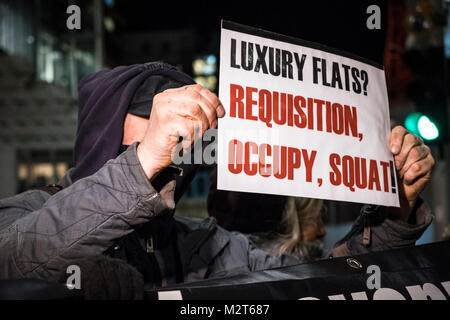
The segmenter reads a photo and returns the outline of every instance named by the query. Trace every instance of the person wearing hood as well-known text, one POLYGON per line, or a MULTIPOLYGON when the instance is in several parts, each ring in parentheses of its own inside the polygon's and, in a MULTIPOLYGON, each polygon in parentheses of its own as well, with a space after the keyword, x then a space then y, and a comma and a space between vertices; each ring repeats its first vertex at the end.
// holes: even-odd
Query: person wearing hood
MULTIPOLYGON (((144 287, 163 287, 170 284, 227 276, 299 263, 298 259, 288 255, 273 257, 263 251, 252 247, 244 235, 232 233, 218 226, 212 217, 199 222, 173 215, 175 205, 193 178, 197 167, 193 165, 175 166, 172 162, 172 152, 180 140, 186 150, 192 145, 196 124, 200 124, 201 134, 217 127, 217 119, 224 116, 225 110, 217 97, 208 90, 196 84, 189 76, 162 61, 103 70, 83 78, 79 85, 79 115, 74 153, 75 164, 56 186, 28 191, 0 201, 0 279, 33 278, 55 281, 64 281, 68 265, 78 265, 81 271, 81 285, 87 298, 143 298, 144 287)), ((429 177, 434 161, 428 148, 419 140, 399 126, 391 133, 391 143, 404 189, 401 209, 366 206, 363 213, 370 216, 369 222, 358 219, 352 230, 333 250, 332 256, 350 255, 414 244, 433 219, 428 208, 418 196, 429 177), (369 224, 370 238, 366 239, 369 224)))

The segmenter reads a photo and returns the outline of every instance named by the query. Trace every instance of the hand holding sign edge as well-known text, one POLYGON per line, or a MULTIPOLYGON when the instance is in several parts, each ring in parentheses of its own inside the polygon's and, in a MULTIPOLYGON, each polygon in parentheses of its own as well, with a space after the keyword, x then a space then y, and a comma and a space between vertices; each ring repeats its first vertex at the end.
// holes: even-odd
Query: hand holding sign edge
POLYGON ((400 192, 400 210, 391 210, 393 218, 399 219, 407 222, 419 195, 424 188, 431 176, 431 172, 435 162, 429 147, 425 145, 422 139, 414 135, 401 126, 396 126, 391 131, 389 142, 391 151, 394 156, 395 166, 396 166, 400 192))

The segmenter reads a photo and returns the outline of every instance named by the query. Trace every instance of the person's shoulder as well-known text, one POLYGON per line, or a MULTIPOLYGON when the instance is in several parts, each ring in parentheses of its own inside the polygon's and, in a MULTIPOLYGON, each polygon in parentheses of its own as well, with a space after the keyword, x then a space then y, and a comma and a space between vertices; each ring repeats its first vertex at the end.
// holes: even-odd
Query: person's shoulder
POLYGON ((217 228, 218 227, 216 219, 213 217, 208 217, 204 219, 192 218, 188 218, 183 216, 175 215, 174 217, 176 224, 180 231, 187 233, 194 232, 192 231, 209 230, 213 230, 217 228))
POLYGON ((11 197, 5 198, 0 200, 0 230, 3 230, 9 226, 15 221, 23 217, 29 213, 34 211, 40 209, 48 199, 51 195, 44 191, 37 189, 32 189, 11 197))
POLYGON ((31 189, 10 197, 6 198, 0 200, 0 208, 5 207, 19 207, 31 211, 37 210, 37 209, 41 208, 44 203, 50 198, 50 194, 40 189, 31 189))

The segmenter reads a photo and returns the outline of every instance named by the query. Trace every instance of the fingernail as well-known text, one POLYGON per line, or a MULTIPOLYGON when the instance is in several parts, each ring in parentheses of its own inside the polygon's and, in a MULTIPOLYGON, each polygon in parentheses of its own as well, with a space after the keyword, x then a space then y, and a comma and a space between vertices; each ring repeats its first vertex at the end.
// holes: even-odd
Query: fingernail
POLYGON ((396 145, 392 145, 394 146, 391 146, 391 152, 395 154, 399 153, 398 152, 398 147, 396 145))
POLYGON ((225 110, 222 104, 219 104, 219 105, 216 110, 217 110, 217 113, 219 117, 220 117, 224 116, 225 112, 225 110))

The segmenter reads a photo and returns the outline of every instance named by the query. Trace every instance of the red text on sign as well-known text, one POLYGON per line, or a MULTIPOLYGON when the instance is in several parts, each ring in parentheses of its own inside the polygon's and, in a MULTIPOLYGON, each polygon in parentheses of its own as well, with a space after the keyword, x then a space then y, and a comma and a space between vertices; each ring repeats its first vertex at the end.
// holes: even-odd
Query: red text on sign
POLYGON ((305 149, 276 145, 272 145, 264 143, 259 145, 254 142, 248 141, 244 143, 237 139, 229 140, 228 147, 228 170, 234 174, 239 174, 243 173, 249 176, 253 176, 258 174, 263 177, 268 177, 273 176, 278 179, 283 179, 294 180, 294 171, 303 165, 305 168, 305 182, 312 182, 312 170, 317 152, 316 150, 309 151, 305 149), (258 161, 252 161, 252 155, 258 159, 258 161))

